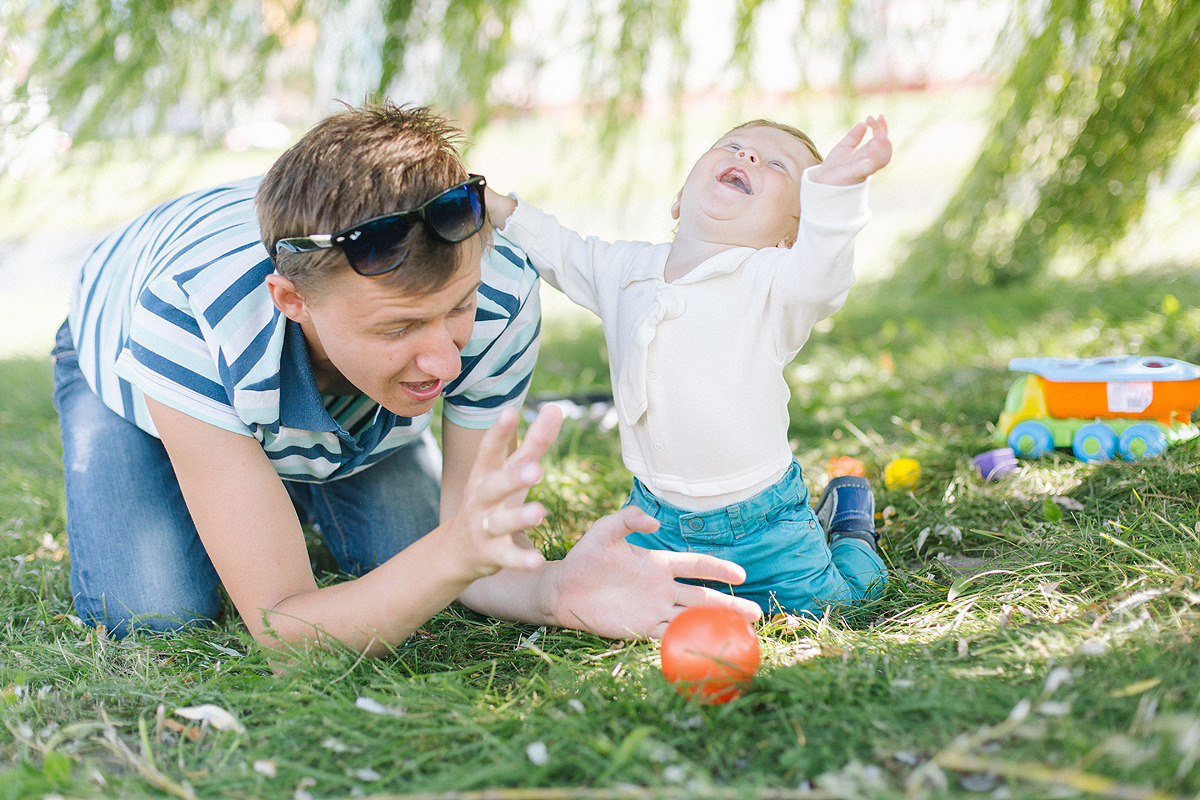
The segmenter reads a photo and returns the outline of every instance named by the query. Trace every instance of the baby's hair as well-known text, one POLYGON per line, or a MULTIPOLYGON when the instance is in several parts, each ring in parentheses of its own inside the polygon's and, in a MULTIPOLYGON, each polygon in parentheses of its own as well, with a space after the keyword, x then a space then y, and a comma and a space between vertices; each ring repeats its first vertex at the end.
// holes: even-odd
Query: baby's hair
POLYGON ((819 163, 823 162, 823 158, 811 138, 804 132, 790 125, 765 119, 756 119, 738 125, 729 131, 726 135, 748 128, 759 127, 767 127, 774 128, 789 134, 800 140, 819 163))

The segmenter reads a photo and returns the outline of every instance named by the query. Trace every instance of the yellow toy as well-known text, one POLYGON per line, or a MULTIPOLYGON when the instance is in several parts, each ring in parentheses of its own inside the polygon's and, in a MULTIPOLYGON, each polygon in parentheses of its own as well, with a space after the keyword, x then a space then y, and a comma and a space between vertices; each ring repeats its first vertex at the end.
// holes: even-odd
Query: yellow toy
POLYGON ((912 489, 919 483, 921 467, 919 462, 915 459, 904 457, 892 460, 884 469, 884 482, 888 489, 912 489))

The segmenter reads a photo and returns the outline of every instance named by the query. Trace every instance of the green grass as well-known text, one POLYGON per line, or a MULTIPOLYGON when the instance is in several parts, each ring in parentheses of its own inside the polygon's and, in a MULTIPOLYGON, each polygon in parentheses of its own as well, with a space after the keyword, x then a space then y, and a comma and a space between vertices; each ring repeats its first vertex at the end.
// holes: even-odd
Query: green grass
MULTIPOLYGON (((828 331, 818 332, 789 372, 794 391, 792 435, 811 487, 819 487, 831 456, 858 456, 874 479, 889 460, 902 454, 920 459, 923 479, 913 492, 879 489, 884 548, 894 575, 877 618, 869 623, 770 621, 759 626, 765 664, 743 697, 723 707, 701 707, 677 695, 659 673, 654 642, 608 642, 585 634, 503 623, 452 607, 387 657, 368 661, 348 652, 302 655, 279 673, 232 616, 213 631, 112 642, 75 623, 69 597, 57 438, 47 362, 30 359, 0 361, 0 717, 11 737, 0 737, 0 798, 62 796, 334 797, 371 795, 468 798, 723 797, 901 798, 1196 797, 1200 790, 1200 448, 1189 442, 1145 463, 1084 466, 1065 454, 1023 464, 1016 476, 984 484, 969 459, 987 448, 1010 376, 1004 367, 1011 356, 1150 352, 1200 363, 1200 277, 1192 265, 1102 282, 1067 281, 958 297, 913 297, 899 284, 859 287, 828 331), (191 721, 175 711, 207 703, 232 713, 238 728, 191 721)), ((538 535, 549 553, 562 553, 589 520, 620 505, 629 477, 616 459, 615 432, 570 424, 548 461, 548 479, 537 492, 553 513, 538 535)), ((608 386, 599 329, 586 321, 548 327, 534 396, 601 392, 608 386)))

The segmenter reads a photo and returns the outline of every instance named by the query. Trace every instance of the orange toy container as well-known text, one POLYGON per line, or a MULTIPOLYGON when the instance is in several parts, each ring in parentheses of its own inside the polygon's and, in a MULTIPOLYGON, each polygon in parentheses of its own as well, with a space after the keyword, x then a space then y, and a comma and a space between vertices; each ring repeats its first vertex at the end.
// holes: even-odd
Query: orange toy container
POLYGON ((1200 407, 1200 367, 1171 358, 1125 355, 1083 359, 1038 357, 1013 359, 1008 367, 1012 370, 1031 373, 1037 383, 1044 406, 1044 414, 1057 419, 1140 419, 1155 420, 1169 426, 1174 422, 1189 423, 1191 413, 1200 407))
POLYGON ((1049 415, 1056 418, 1126 418, 1153 419, 1168 425, 1175 421, 1187 422, 1200 403, 1200 379, 1177 381, 1072 382, 1066 383, 1055 382, 1039 376, 1049 415))

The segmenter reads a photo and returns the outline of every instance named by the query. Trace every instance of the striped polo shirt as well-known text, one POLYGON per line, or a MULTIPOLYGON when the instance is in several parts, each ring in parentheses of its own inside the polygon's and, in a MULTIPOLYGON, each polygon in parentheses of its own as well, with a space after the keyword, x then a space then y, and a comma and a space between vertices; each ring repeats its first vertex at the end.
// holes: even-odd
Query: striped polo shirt
MULTIPOLYGON (((158 206, 103 239, 87 257, 71 298, 70 327, 84 377, 106 406, 151 435, 158 435, 145 403, 145 395, 216 427, 257 438, 283 479, 321 481, 349 476, 418 437, 430 424, 431 413, 413 418, 396 416, 365 396, 333 397, 320 395, 301 329, 273 306, 264 279, 274 268, 260 239, 253 201, 261 177, 188 194, 158 206)), ((462 353, 462 372, 443 390, 443 412, 448 420, 466 428, 489 428, 504 408, 522 403, 536 359, 540 329, 537 273, 522 253, 499 235, 484 256, 473 335, 462 353)))

